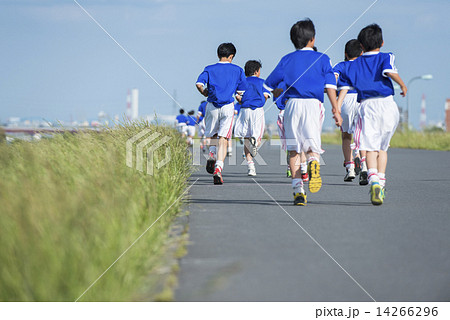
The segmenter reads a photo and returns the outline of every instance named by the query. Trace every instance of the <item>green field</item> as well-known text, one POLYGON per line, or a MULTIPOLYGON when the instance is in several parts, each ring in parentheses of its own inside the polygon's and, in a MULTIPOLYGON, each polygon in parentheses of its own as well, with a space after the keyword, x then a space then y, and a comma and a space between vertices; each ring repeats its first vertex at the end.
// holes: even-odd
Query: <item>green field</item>
POLYGON ((73 134, 56 134, 53 138, 31 143, 27 142, 0 143, 0 243, 0 301, 74 301, 162 214, 171 207, 150 230, 82 297, 79 301, 125 301, 151 299, 158 293, 148 289, 158 282, 157 270, 161 269, 162 258, 165 254, 169 228, 182 203, 179 198, 187 187, 186 182, 191 169, 185 143, 173 129, 141 123, 102 131, 73 134), (154 158, 161 160, 167 147, 171 152, 171 161, 150 176, 126 166, 125 141, 146 127, 172 139, 161 147, 154 158))
MULTIPOLYGON (((407 131, 403 132, 398 129, 391 140, 391 148, 398 148, 421 149, 431 150, 450 151, 450 133, 446 132, 427 132, 407 131)), ((322 133, 322 144, 341 144, 341 134, 339 130, 332 133, 322 133)))

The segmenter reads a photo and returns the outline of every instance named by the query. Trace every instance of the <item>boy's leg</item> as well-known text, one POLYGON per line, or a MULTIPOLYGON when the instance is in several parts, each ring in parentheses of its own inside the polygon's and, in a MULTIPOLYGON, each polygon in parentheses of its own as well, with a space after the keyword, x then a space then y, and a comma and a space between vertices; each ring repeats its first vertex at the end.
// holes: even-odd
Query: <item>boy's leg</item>
POLYGON ((251 176, 256 176, 256 171, 254 161, 249 149, 249 140, 250 139, 246 138, 244 140, 244 149, 245 157, 247 161, 248 169, 248 175, 251 176))
POLYGON ((300 155, 300 162, 301 160, 300 167, 301 175, 303 182, 308 182, 309 180, 309 178, 307 166, 307 160, 306 156, 304 152, 301 152, 300 155))
POLYGON ((378 174, 380 186, 384 189, 386 184, 386 180, 385 175, 387 163, 387 151, 380 150, 379 152, 378 161, 378 174))
POLYGON ((354 162, 352 158, 352 151, 351 146, 352 136, 353 135, 346 132, 342 132, 342 148, 344 156, 344 165, 346 169, 346 174, 344 178, 344 181, 351 182, 356 177, 355 166, 354 162))
POLYGON ((292 184, 294 195, 294 205, 301 205, 303 206, 307 204, 305 191, 303 187, 303 182, 301 178, 300 161, 300 154, 295 151, 289 151, 289 164, 291 169, 292 177, 292 184))
POLYGON ((368 171, 366 158, 367 152, 364 150, 360 150, 361 172, 360 171, 359 184, 362 185, 367 185, 368 183, 368 171))
POLYGON ((322 184, 322 180, 320 174, 320 162, 319 164, 320 155, 317 153, 308 150, 307 155, 308 168, 309 180, 309 190, 311 193, 315 193, 319 191, 321 188, 322 184))
MULTIPOLYGON (((378 174, 378 168, 379 170, 378 164, 380 151, 367 151, 367 156, 366 156, 368 168, 368 179, 371 187, 370 191, 371 201, 373 205, 381 205, 384 199, 383 190, 380 184, 380 180, 378 174)), ((385 171, 385 165, 383 169, 385 171)), ((384 156, 382 154, 382 159, 384 156)))

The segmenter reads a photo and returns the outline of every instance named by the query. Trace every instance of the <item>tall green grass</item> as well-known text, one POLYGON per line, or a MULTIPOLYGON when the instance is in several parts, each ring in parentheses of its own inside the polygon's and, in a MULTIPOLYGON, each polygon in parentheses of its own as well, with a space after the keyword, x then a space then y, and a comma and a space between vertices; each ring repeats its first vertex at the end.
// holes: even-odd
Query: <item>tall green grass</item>
POLYGON ((190 174, 189 158, 186 151, 185 143, 174 130, 166 127, 137 123, 103 131, 72 134, 58 134, 51 138, 34 143, 20 142, 9 145, 0 143, 0 301, 74 301, 106 270, 135 239, 139 236, 172 204, 169 210, 79 301, 127 301, 141 298, 139 292, 147 292, 152 283, 150 276, 160 265, 169 226, 180 207, 182 201, 176 201, 186 188, 187 178, 190 174), (161 147, 155 158, 163 158, 166 147, 171 149, 171 162, 155 171, 153 177, 126 166, 125 157, 126 140, 145 128, 172 138, 167 144, 161 147))
MULTIPOLYGON (((450 151, 450 133, 446 132, 428 132, 406 131, 397 130, 392 139, 390 144, 391 148, 425 149, 430 150, 450 151)), ((337 129, 335 132, 322 134, 322 144, 341 144, 341 133, 337 129)))

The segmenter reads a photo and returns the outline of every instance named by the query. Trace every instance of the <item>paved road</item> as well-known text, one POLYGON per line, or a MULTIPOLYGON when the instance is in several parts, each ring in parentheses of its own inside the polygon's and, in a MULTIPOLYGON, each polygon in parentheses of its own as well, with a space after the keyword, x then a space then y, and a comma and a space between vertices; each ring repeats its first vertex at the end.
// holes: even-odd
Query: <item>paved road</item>
MULTIPOLYGON (((450 301, 450 152, 391 149, 389 153, 386 202, 378 208, 369 203, 368 188, 343 181, 342 157, 339 146, 326 146, 323 158, 326 164, 322 167, 323 187, 319 193, 308 195, 308 206, 294 208, 290 180, 285 177, 285 167, 280 165, 280 149, 267 143, 260 152, 267 166, 257 165, 257 175, 254 180, 246 175, 246 166, 226 166, 224 170, 224 186, 213 186, 211 177, 202 166, 192 177, 192 182, 199 178, 191 190, 189 205, 190 242, 187 255, 182 259, 179 286, 175 294, 176 301, 450 301)), ((243 153, 239 145, 236 153, 243 153)))

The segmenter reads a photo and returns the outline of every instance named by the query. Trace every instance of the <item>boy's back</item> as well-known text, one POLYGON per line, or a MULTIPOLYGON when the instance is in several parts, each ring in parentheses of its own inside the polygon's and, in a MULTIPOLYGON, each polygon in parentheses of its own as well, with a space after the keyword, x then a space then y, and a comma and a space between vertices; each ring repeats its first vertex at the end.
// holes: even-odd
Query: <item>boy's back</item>
POLYGON ((263 87, 264 83, 264 80, 258 77, 254 76, 250 76, 246 78, 246 90, 244 95, 243 95, 241 108, 250 108, 253 110, 263 107, 266 101, 265 95, 270 97, 270 92, 263 87))
POLYGON ((354 88, 358 93, 358 102, 365 99, 377 97, 386 97, 394 94, 393 84, 389 77, 386 76, 386 73, 397 73, 397 70, 394 64, 395 57, 392 53, 376 52, 372 51, 365 53, 351 63, 348 63, 342 73, 340 79, 341 84, 340 85, 341 88, 354 88))
POLYGON ((197 81, 197 84, 207 85, 208 91, 208 96, 207 101, 213 103, 215 107, 221 107, 234 101, 233 96, 237 89, 245 90, 245 76, 242 68, 229 62, 218 62, 218 63, 205 67, 204 71, 200 75, 197 81))
POLYGON ((315 51, 311 48, 306 47, 288 54, 282 58, 278 65, 265 81, 265 85, 271 89, 277 88, 279 83, 283 81, 289 89, 284 94, 284 99, 295 98, 311 99, 311 98, 320 100, 322 103, 324 100, 324 88, 332 88, 336 89, 336 81, 329 57, 326 55, 315 51))

